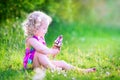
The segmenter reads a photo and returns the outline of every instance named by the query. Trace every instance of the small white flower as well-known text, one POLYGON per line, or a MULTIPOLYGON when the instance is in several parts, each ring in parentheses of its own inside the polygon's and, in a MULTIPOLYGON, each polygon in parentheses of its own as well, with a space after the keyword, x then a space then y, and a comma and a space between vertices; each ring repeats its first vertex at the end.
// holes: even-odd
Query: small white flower
POLYGON ((110 74, 110 72, 106 72, 106 75, 109 76, 110 74))
POLYGON ((72 80, 76 80, 73 76, 72 79, 72 80))
POLYGON ((60 72, 57 73, 60 74, 60 72))
POLYGON ((63 74, 65 78, 67 75, 66 73, 63 74))
POLYGON ((53 69, 51 69, 51 71, 53 74, 55 70, 53 69))

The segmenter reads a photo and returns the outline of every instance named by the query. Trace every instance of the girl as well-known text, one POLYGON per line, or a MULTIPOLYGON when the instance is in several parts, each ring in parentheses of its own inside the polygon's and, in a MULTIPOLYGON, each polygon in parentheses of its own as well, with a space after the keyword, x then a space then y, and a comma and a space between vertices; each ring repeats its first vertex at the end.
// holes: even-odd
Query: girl
POLYGON ((26 40, 26 52, 24 58, 24 68, 26 69, 28 66, 28 64, 32 64, 32 67, 35 68, 39 67, 41 66, 45 68, 49 68, 53 70, 55 70, 59 68, 66 70, 76 69, 77 70, 84 72, 94 72, 95 70, 95 68, 85 69, 83 69, 77 68, 69 64, 64 61, 58 61, 50 60, 48 56, 49 55, 50 55, 54 56, 60 52, 60 49, 58 48, 53 48, 55 47, 49 48, 47 47, 45 42, 44 37, 47 31, 48 27, 52 20, 51 17, 40 11, 35 11, 31 13, 30 13, 27 18, 23 24, 23 28, 27 37, 26 40))

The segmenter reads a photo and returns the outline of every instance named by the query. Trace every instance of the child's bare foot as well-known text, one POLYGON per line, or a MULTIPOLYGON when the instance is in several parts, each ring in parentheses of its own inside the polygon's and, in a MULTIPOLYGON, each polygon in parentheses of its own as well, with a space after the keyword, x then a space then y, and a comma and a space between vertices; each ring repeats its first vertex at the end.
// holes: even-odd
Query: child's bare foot
POLYGON ((81 73, 87 73, 96 72, 96 68, 88 68, 86 69, 76 68, 74 69, 81 73))
POLYGON ((85 69, 84 72, 86 73, 95 72, 96 70, 96 68, 87 68, 89 69, 85 69))

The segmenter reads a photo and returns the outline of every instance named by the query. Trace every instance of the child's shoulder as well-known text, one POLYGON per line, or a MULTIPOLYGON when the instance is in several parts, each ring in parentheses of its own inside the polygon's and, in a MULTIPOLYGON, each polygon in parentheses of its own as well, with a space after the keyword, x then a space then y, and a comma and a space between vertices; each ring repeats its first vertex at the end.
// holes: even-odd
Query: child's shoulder
POLYGON ((27 44, 29 41, 32 41, 30 40, 34 38, 32 37, 26 37, 26 40, 25 40, 27 44))
POLYGON ((35 39, 32 37, 26 37, 26 41, 25 39, 26 45, 29 45, 34 42, 35 39))
POLYGON ((26 37, 26 43, 37 41, 38 41, 38 38, 37 38, 33 36, 34 37, 26 37))

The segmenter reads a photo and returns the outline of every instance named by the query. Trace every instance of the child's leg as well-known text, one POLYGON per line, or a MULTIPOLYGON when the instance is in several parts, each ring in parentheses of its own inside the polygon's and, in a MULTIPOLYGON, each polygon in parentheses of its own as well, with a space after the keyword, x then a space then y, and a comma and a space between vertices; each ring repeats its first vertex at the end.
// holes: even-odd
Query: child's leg
POLYGON ((94 72, 95 70, 95 68, 91 68, 85 69, 78 68, 71 65, 62 60, 63 61, 50 61, 48 57, 46 55, 39 53, 36 52, 34 57, 33 64, 34 69, 36 67, 40 67, 40 65, 41 65, 46 68, 55 69, 55 67, 57 67, 61 68, 65 70, 71 70, 69 69, 77 70, 81 72, 94 72))
POLYGON ((46 55, 39 53, 36 52, 34 56, 33 65, 34 69, 36 67, 40 67, 40 65, 41 65, 46 68, 55 69, 55 66, 51 63, 49 59, 46 55))
POLYGON ((33 68, 36 68, 40 66, 39 63, 37 55, 37 53, 35 53, 33 60, 33 68))
POLYGON ((75 70, 76 70, 80 72, 95 72, 97 70, 95 68, 91 68, 85 69, 78 68, 65 62, 66 61, 52 61, 52 63, 58 67, 59 67, 66 70, 72 70, 70 69, 75 70))
POLYGON ((74 68, 75 67, 71 65, 62 60, 60 61, 51 61, 55 66, 61 68, 65 70, 69 70, 74 68))
POLYGON ((84 73, 95 72, 96 70, 96 68, 90 68, 84 69, 75 67, 74 70, 75 70, 79 72, 84 73))

